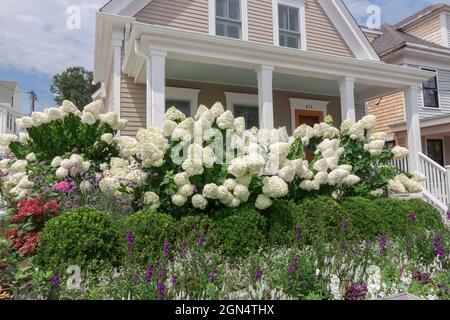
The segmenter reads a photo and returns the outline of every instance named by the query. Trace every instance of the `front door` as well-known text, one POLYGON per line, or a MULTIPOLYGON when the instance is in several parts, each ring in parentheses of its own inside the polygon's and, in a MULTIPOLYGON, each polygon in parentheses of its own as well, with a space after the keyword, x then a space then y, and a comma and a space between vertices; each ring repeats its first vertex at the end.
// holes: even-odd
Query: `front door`
POLYGON ((440 139, 429 139, 431 140, 427 140, 427 147, 428 157, 430 158, 442 166, 444 166, 444 160, 443 141, 440 139))
MULTIPOLYGON (((320 123, 324 121, 324 116, 323 112, 319 111, 303 110, 296 110, 295 114, 296 120, 295 118, 296 127, 297 129, 300 125, 305 124, 312 127, 316 124, 320 123)), ((314 156, 314 155, 313 151, 308 149, 307 151, 306 149, 306 160, 311 161, 313 160, 314 156)))

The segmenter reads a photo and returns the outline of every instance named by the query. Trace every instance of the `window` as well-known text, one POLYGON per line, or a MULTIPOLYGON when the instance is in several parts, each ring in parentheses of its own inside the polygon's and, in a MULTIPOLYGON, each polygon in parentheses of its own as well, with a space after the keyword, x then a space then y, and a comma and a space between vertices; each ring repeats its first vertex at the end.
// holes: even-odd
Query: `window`
POLYGON ((393 149, 396 145, 396 141, 394 140, 390 140, 392 141, 386 141, 385 146, 385 147, 390 150, 393 149))
POLYGON ((279 4, 278 7, 279 36, 279 45, 284 47, 295 48, 300 48, 300 32, 299 19, 300 15, 299 12, 299 8, 296 8, 284 5, 279 4))
POLYGON ((439 139, 430 139, 432 140, 427 140, 427 147, 428 157, 430 158, 442 166, 444 166, 444 153, 443 140, 439 139))
POLYGON ((243 38, 242 37, 242 28, 241 5, 240 0, 216 0, 216 35, 221 36, 239 39, 243 38))
POLYGON ((258 107, 252 106, 238 105, 234 105, 234 111, 235 117, 244 117, 245 119, 246 129, 250 129, 254 127, 259 127, 259 111, 258 107))
POLYGON ((190 117, 191 115, 190 101, 177 100, 171 99, 167 99, 166 102, 166 112, 169 108, 174 107, 176 107, 179 111, 183 112, 186 116, 186 117, 190 117))
MULTIPOLYGON (((437 76, 431 78, 427 81, 423 82, 422 86, 423 88, 423 95, 424 107, 429 108, 439 108, 439 100, 438 83, 437 76)), ((424 69, 421 70, 437 72, 435 71, 437 70, 424 69)))

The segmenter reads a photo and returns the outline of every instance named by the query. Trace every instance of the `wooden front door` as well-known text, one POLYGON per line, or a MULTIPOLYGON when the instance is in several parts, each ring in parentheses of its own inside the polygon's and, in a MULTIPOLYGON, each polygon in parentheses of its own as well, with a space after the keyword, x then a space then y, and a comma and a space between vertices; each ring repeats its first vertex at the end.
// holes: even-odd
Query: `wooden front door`
MULTIPOLYGON (((300 125, 304 124, 308 125, 312 127, 316 124, 320 123, 324 121, 324 116, 323 112, 319 111, 303 110, 296 110, 295 115, 295 121, 297 129, 300 125)), ((307 149, 306 152, 306 160, 311 161, 314 159, 314 154, 312 150, 307 149)))

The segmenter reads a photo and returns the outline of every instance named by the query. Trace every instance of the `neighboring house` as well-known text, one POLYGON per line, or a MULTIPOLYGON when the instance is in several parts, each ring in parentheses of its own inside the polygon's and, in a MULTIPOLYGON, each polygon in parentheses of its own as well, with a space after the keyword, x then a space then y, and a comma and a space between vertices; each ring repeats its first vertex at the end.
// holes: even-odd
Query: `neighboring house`
POLYGON ((18 129, 16 126, 15 120, 21 116, 20 97, 20 91, 17 82, 9 81, 0 81, 0 134, 9 133, 17 133, 18 129))
MULTIPOLYGON (((441 166, 450 166, 450 31, 450 5, 438 4, 426 8, 394 26, 388 25, 383 26, 382 30, 365 30, 373 45, 383 61, 392 64, 401 65, 434 72, 435 76, 423 82, 419 89, 418 97, 422 147, 423 152, 441 166)), ((407 139, 404 106, 404 98, 402 93, 395 93, 370 102, 368 110, 370 114, 376 115, 379 120, 377 130, 388 133, 391 144, 407 146, 407 139)))
MULTIPOLYGON (((95 82, 102 82, 104 90, 102 97, 110 110, 114 110, 129 121, 128 127, 122 131, 122 135, 134 135, 138 128, 154 125, 161 126, 166 108, 174 105, 189 115, 194 115, 199 104, 211 105, 218 100, 236 114, 245 116, 248 126, 258 125, 263 128, 284 126, 291 132, 302 123, 313 124, 322 120, 328 114, 332 115, 338 126, 343 118, 357 120, 365 114, 365 102, 392 92, 406 92, 406 106, 410 128, 420 128, 417 117, 417 87, 434 73, 401 66, 389 65, 382 62, 365 35, 341 0, 138 0, 111 0, 97 13, 94 77, 95 82)), ((420 140, 414 139, 409 143, 411 151, 421 150, 420 140)), ((412 157, 413 168, 418 165, 418 158, 412 157)))

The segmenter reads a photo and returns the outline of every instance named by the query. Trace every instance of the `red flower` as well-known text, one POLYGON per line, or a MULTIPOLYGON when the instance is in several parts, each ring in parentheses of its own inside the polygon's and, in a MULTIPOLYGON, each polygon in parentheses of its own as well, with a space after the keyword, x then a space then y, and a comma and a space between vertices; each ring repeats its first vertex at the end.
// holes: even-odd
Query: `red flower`
POLYGON ((3 236, 4 234, 4 237, 11 239, 17 238, 18 236, 19 229, 17 228, 12 228, 14 229, 4 231, 3 236))
POLYGON ((17 207, 18 209, 18 213, 12 217, 11 216, 11 221, 15 222, 19 222, 25 220, 27 217, 32 216, 40 216, 44 213, 41 200, 36 199, 32 199, 34 200, 24 200, 20 202, 19 203, 17 207))
POLYGON ((50 201, 49 201, 44 205, 43 210, 46 213, 55 214, 55 215, 59 213, 60 208, 58 203, 56 200, 52 200, 50 201))
POLYGON ((34 252, 36 248, 39 241, 39 234, 34 232, 29 232, 31 233, 26 234, 24 238, 25 243, 20 247, 19 251, 19 255, 22 257, 27 254, 34 252))

